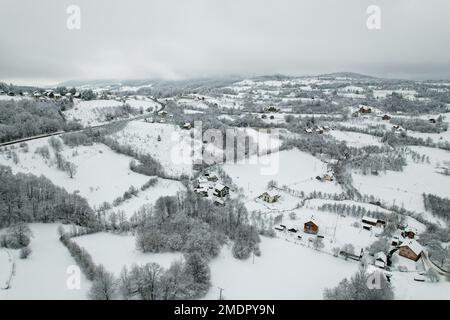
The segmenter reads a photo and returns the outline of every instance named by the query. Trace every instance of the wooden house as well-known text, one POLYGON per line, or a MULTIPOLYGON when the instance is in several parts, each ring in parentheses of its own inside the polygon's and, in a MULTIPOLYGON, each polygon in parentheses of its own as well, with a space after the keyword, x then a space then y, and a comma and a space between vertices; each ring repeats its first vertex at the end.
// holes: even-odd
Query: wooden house
POLYGON ((423 250, 422 246, 415 240, 409 240, 409 241, 402 243, 399 248, 399 255, 412 260, 416 261, 421 257, 423 250))
POLYGON ((310 220, 304 224, 304 232, 306 233, 313 234, 317 234, 319 230, 319 227, 314 221, 310 220))
POLYGON ((386 114, 382 116, 382 120, 387 121, 391 120, 391 116, 390 116, 386 114))

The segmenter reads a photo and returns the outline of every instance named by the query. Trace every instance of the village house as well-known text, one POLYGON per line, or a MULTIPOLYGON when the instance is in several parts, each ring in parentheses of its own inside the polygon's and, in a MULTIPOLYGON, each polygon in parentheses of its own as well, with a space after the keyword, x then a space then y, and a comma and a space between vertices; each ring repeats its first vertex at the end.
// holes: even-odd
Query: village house
POLYGON ((317 176, 316 179, 319 181, 333 181, 334 179, 332 175, 328 174, 324 174, 321 178, 321 176, 317 176))
POLYGON ((216 197, 213 202, 216 206, 225 206, 225 202, 221 199, 216 197))
POLYGON ((200 195, 204 197, 208 197, 208 189, 204 187, 200 188, 193 189, 195 190, 193 191, 200 195))
POLYGON ((183 124, 182 129, 190 130, 192 127, 190 123, 188 122, 183 124))
POLYGON ((312 220, 308 221, 309 222, 304 223, 304 232, 306 233, 313 234, 317 234, 319 230, 319 226, 312 220))
POLYGON ((430 121, 428 122, 435 124, 436 123, 436 119, 432 118, 428 120, 430 121))
POLYGON ((406 242, 405 242, 400 245, 399 251, 399 255, 412 260, 414 261, 418 261, 422 254, 423 250, 422 246, 415 240, 410 240, 406 242))
POLYGON ((405 238, 414 239, 415 235, 417 234, 417 230, 413 228, 409 227, 408 227, 402 232, 402 236, 405 238))
POLYGON ((303 131, 308 134, 309 134, 313 133, 313 130, 309 128, 308 128, 303 131))
POLYGON ((10 91, 6 94, 9 96, 15 96, 15 93, 12 91, 10 91))
POLYGON ((262 200, 268 203, 272 203, 277 202, 280 197, 280 195, 275 191, 270 190, 263 193, 259 196, 257 197, 262 200))
POLYGON ((221 184, 217 184, 214 189, 214 195, 220 198, 222 198, 228 195, 229 193, 229 187, 221 184))
POLYGON ((394 246, 398 246, 402 244, 404 239, 402 236, 393 236, 391 241, 391 245, 394 246))
POLYGON ((264 111, 267 112, 278 112, 279 110, 279 109, 273 106, 268 107, 264 108, 264 111))
POLYGON ((387 257, 385 253, 383 252, 379 252, 375 254, 375 258, 374 265, 378 267, 383 269, 386 267, 387 263, 387 257))
POLYGON ((382 116, 382 120, 387 121, 391 120, 391 116, 390 116, 386 114, 382 116))
POLYGON ((5 91, 1 90, 0 91, 0 95, 5 95, 5 91))
POLYGON ((280 195, 274 191, 267 191, 260 195, 259 198, 266 202, 271 203, 277 202, 280 197, 280 195))
POLYGON ((212 173, 205 173, 204 175, 207 180, 207 181, 216 182, 219 180, 216 174, 212 173))
POLYGON ((359 112, 362 114, 368 114, 372 112, 372 109, 370 107, 366 106, 362 106, 359 108, 359 112))

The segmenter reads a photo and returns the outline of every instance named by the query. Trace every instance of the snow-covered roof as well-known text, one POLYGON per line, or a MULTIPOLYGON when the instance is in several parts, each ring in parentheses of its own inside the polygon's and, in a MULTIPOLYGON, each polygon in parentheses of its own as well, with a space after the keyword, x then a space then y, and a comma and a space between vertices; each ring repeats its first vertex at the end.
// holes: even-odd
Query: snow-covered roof
POLYGON ((267 196, 274 197, 278 197, 279 195, 276 191, 272 190, 265 192, 269 195, 267 196))
POLYGON ((378 221, 379 220, 375 218, 367 217, 366 216, 361 219, 364 221, 366 221, 371 222, 376 224, 378 221))
POLYGON ((198 183, 201 184, 202 183, 206 183, 208 180, 204 177, 199 177, 198 179, 198 183))
POLYGON ((379 252, 375 254, 375 258, 376 260, 380 260, 384 262, 387 262, 387 257, 385 253, 383 252, 379 252))
POLYGON ((407 247, 413 251, 416 255, 419 255, 422 251, 423 253, 423 247, 415 240, 410 240, 406 242, 405 242, 400 245, 400 247, 407 247))
POLYGON ((227 187, 219 183, 215 185, 215 189, 219 190, 220 191, 226 188, 227 187))
POLYGON ((417 234, 417 229, 412 227, 407 227, 405 230, 405 232, 414 232, 412 233, 417 234))

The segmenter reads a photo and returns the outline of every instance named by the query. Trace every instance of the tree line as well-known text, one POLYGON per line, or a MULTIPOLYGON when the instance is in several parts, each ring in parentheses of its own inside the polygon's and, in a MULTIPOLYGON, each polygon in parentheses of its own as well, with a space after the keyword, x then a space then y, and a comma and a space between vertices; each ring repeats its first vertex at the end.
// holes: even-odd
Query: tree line
POLYGON ((10 167, 0 166, 0 201, 0 228, 6 227, 21 222, 41 222, 48 223, 58 221, 66 223, 72 223, 83 226, 97 227, 97 220, 93 211, 89 206, 86 200, 77 194, 70 194, 63 188, 55 186, 51 181, 43 176, 37 177, 31 174, 23 174, 21 173, 13 174, 10 167))

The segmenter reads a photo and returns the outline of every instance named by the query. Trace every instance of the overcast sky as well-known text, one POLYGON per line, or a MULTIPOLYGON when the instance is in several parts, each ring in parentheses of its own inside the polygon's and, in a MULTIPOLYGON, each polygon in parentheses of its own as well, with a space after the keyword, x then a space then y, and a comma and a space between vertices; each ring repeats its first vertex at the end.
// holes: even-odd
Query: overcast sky
POLYGON ((150 78, 179 79, 236 75, 258 75, 278 73, 299 75, 346 71, 360 72, 378 76, 423 79, 427 78, 450 79, 450 1, 445 0, 247 0, 15 0, 0 0, 0 81, 28 84, 50 84, 65 80, 96 79, 137 79, 150 78), (381 30, 368 30, 366 9, 372 3, 381 7, 381 30), (69 30, 66 26, 68 15, 65 10, 73 3, 81 8, 81 30, 69 30))

